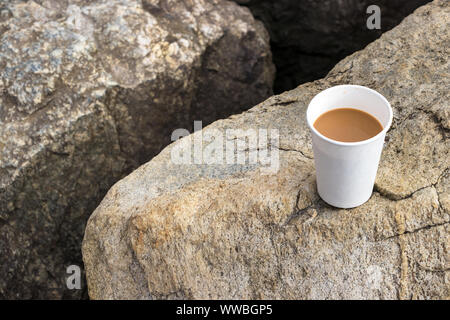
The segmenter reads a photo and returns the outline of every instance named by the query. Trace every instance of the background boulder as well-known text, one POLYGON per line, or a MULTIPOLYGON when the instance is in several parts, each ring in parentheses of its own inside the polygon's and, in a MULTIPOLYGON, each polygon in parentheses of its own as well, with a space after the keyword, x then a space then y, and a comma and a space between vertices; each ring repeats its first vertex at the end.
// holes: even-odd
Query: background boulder
MULTIPOLYGON (((341 61, 324 79, 303 85, 294 90, 273 97, 244 113, 219 121, 168 146, 157 156, 114 185, 89 219, 83 243, 83 258, 85 263, 90 297, 94 299, 152 298, 225 299, 441 299, 449 297, 450 196, 449 192, 450 142, 449 89, 449 38, 450 4, 445 0, 438 0, 418 9, 398 26, 364 49, 341 61), (391 103, 394 110, 394 122, 387 136, 373 195, 365 205, 349 210, 337 209, 327 205, 317 196, 311 141, 305 118, 306 107, 313 96, 327 87, 347 83, 366 85, 382 93, 391 103), (269 146, 259 145, 258 153, 270 150, 279 153, 279 171, 268 175, 263 164, 247 162, 243 164, 174 164, 172 153, 181 146, 192 146, 211 132, 225 134, 228 129, 257 129, 279 130, 279 142, 269 146)), ((252 148, 237 149, 237 156, 248 155, 252 148)), ((241 140, 246 137, 233 136, 225 141, 241 140)))
POLYGON ((248 9, 231 2, 216 0, 144 1, 59 1, 38 1, 0 1, 0 292, 0 298, 60 298, 81 297, 81 290, 66 291, 66 268, 73 263, 82 267, 80 246, 86 220, 112 184, 143 162, 147 161, 169 143, 172 130, 181 127, 189 129, 196 118, 206 123, 239 112, 271 96, 274 70, 271 60, 268 35, 261 23, 254 20, 248 9))

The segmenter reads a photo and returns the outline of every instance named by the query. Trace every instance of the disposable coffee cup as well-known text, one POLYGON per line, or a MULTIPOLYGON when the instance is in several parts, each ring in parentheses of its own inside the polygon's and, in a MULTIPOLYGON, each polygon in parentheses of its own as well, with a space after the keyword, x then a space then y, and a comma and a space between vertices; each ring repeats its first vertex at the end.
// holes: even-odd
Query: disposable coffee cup
POLYGON ((317 187, 319 195, 324 201, 333 206, 340 208, 349 208, 356 207, 364 203, 371 197, 386 133, 391 125, 393 114, 391 107, 387 99, 377 92, 369 88, 356 85, 339 85, 325 90, 316 95, 309 104, 306 115, 308 124, 312 134, 312 140, 316 172, 317 187), (354 108, 365 112, 375 117, 383 125, 383 130, 370 139, 356 142, 342 142, 331 139, 323 135, 315 129, 314 124, 317 118, 324 113, 337 108, 354 108))

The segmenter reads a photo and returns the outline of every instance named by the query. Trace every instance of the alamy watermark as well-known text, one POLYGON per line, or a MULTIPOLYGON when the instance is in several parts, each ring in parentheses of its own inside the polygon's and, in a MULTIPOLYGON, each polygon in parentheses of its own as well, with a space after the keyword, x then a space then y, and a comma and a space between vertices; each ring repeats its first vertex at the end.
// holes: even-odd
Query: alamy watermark
POLYGON ((367 7, 366 12, 366 13, 371 15, 367 18, 366 25, 369 30, 377 29, 381 29, 381 10, 379 6, 377 5, 371 5, 367 7))
POLYGON ((188 137, 189 133, 188 129, 177 129, 172 132, 171 140, 175 141, 183 137, 186 137, 173 146, 171 153, 171 159, 172 163, 179 165, 201 164, 212 165, 232 165, 259 164, 261 169, 261 174, 269 174, 276 173, 279 168, 279 133, 278 129, 257 128, 241 129, 231 129, 220 130, 212 128, 207 128, 202 131, 202 121, 194 121, 194 134, 188 137))
POLYGON ((68 289, 73 290, 77 290, 81 289, 81 269, 79 266, 75 265, 71 265, 66 268, 66 272, 68 276, 66 279, 66 285, 68 289))

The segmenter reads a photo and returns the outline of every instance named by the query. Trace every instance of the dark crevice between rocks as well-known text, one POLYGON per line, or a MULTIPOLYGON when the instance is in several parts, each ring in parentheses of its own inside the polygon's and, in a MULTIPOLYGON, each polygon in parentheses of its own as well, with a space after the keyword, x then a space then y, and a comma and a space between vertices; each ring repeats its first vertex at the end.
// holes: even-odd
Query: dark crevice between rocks
POLYGON ((431 1, 429 0, 349 0, 345 1, 333 0, 316 1, 312 0, 233 0, 238 3, 249 8, 253 15, 262 22, 270 34, 273 59, 277 69, 277 75, 273 89, 276 94, 292 89, 303 83, 324 77, 340 60, 356 51, 360 50, 400 23, 403 19, 417 8, 431 1), (367 19, 370 15, 366 12, 368 5, 379 5, 381 13, 381 29, 369 30, 366 25, 367 19))

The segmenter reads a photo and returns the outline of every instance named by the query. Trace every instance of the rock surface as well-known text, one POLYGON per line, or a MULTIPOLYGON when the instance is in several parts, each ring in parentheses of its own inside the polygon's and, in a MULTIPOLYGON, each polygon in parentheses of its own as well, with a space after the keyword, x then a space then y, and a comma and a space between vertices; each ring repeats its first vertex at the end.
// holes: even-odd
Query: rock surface
POLYGON ((292 89, 302 83, 322 78, 343 58, 364 47, 398 24, 416 8, 431 0, 322 0, 234 0, 238 3, 248 7, 256 18, 262 21, 270 34, 273 57, 277 70, 277 76, 273 90, 277 93, 292 89), (379 5, 381 12, 381 28, 370 30, 366 29, 366 22, 369 16, 366 11, 370 5, 379 5))
POLYGON ((80 296, 80 290, 66 291, 66 267, 72 264, 81 265, 81 241, 87 219, 113 183, 156 154, 170 142, 170 133, 177 127, 190 127, 196 118, 208 123, 250 107, 270 96, 274 72, 267 33, 260 22, 255 21, 247 8, 243 8, 234 3, 218 0, 144 1, 76 1, 0 1, 0 275, 0 298, 67 298, 80 296))
POLYGON ((340 62, 325 79, 303 85, 292 91, 273 97, 244 113, 219 121, 172 144, 150 161, 114 185, 88 221, 83 244, 83 258, 85 263, 90 297, 94 299, 154 298, 297 299, 343 299, 432 299, 449 297, 450 202, 449 185, 450 148, 448 103, 449 99, 450 5, 448 1, 440 0, 420 8, 395 28, 367 47, 340 62), (366 204, 351 210, 336 209, 325 204, 316 193, 314 167, 310 136, 305 121, 305 110, 311 98, 325 88, 342 83, 360 84, 374 88, 387 97, 394 109, 394 123, 388 134, 373 195, 366 204), (279 172, 271 174, 263 171, 265 165, 248 162, 240 165, 175 164, 172 160, 176 150, 196 143, 200 137, 216 130, 222 133, 231 128, 238 129, 265 128, 279 130, 279 142, 269 147, 279 151, 279 172))

